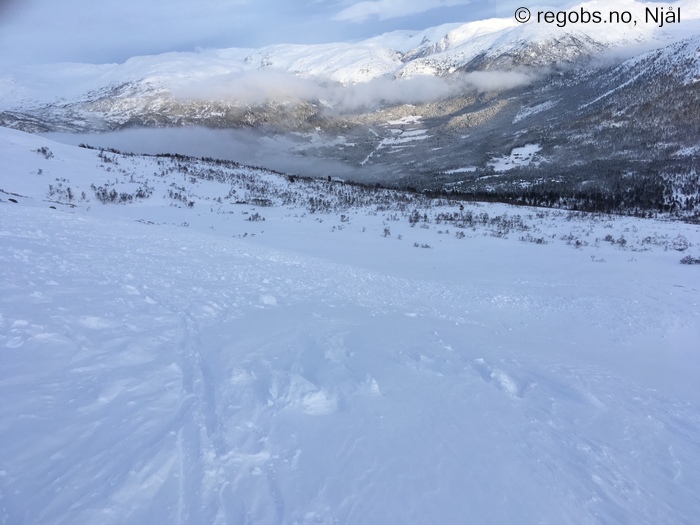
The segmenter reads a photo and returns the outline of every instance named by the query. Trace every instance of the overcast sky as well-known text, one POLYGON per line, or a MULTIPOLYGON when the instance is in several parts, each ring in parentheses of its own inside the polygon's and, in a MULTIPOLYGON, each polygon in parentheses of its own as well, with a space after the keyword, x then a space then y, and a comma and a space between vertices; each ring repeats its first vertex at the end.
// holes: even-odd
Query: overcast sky
MULTIPOLYGON (((423 29, 444 23, 464 22, 497 16, 511 16, 515 8, 523 4, 523 0, 219 0, 0 0, 0 65, 73 61, 97 63, 122 62, 131 56, 153 54, 171 51, 191 51, 199 48, 254 47, 277 43, 317 43, 361 39, 397 29, 423 29)), ((554 0, 546 3, 555 5, 561 1, 554 0)))

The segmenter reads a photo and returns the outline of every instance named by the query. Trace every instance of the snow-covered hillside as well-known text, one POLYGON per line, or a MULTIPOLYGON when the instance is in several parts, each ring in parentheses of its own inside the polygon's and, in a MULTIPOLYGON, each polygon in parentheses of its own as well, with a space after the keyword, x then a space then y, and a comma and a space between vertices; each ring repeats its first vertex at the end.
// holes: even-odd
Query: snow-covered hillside
POLYGON ((692 84, 700 82, 700 34, 663 48, 642 54, 621 64, 612 74, 626 73, 629 69, 635 72, 634 80, 643 75, 650 76, 654 73, 661 71, 676 75, 684 80, 684 84, 692 84))
POLYGON ((700 227, 688 224, 480 204, 431 201, 420 196, 298 179, 215 161, 128 156, 67 146, 0 128, 0 524, 136 523, 309 523, 410 523, 693 524, 700 513, 700 392, 697 381, 700 322, 698 267, 678 264, 682 256, 700 256, 700 227))

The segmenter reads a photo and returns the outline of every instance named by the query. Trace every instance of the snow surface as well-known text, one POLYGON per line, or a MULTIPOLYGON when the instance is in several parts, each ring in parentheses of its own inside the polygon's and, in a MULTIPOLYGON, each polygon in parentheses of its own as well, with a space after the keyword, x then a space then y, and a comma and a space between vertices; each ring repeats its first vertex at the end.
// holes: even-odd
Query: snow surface
POLYGON ((525 146, 514 148, 508 156, 494 158, 488 162, 489 165, 494 167, 495 171, 500 172, 507 171, 522 166, 527 166, 534 161, 536 154, 541 150, 541 146, 537 144, 526 144, 525 146))
MULTIPOLYGON (((695 524, 700 513, 700 279, 697 267, 678 264, 682 254, 698 255, 700 227, 681 223, 465 203, 465 213, 488 214, 484 222, 464 230, 435 220, 439 213, 458 211, 458 203, 437 202, 419 210, 432 218, 412 228, 398 210, 371 205, 313 214, 301 206, 215 203, 216 195, 246 192, 245 184, 195 180, 194 170, 214 165, 175 159, 111 156, 116 162, 99 163, 98 152, 53 143, 42 138, 0 128, 0 215, 0 524, 135 523, 385 524, 390 523, 695 524), (100 204, 89 187, 109 179, 130 188, 147 178, 155 188, 152 198, 126 205, 100 204), (46 194, 56 178, 89 195, 70 204, 46 194), (500 234, 491 219, 521 217, 529 230, 500 234), (197 202, 191 209, 163 196, 173 182, 197 202), (170 178, 153 177, 154 172, 172 169, 170 178), (266 221, 247 221, 254 211, 266 221), (50 148, 50 158, 35 151, 50 148)), ((251 188, 259 178, 281 191, 305 191, 306 183, 239 168, 251 188)))
MULTIPOLYGON (((427 134, 428 130, 419 128, 422 116, 411 115, 395 120, 390 120, 387 122, 388 130, 393 135, 381 139, 370 153, 359 164, 363 166, 376 154, 381 150, 388 149, 390 154, 401 150, 410 147, 412 143, 430 138, 427 134), (392 126, 399 126, 398 128, 392 126)), ((376 131, 369 129, 373 134, 378 137, 376 131)))
POLYGON ((513 124, 531 116, 550 109, 556 105, 559 101, 547 101, 531 107, 525 107, 521 108, 517 115, 513 119, 513 124))

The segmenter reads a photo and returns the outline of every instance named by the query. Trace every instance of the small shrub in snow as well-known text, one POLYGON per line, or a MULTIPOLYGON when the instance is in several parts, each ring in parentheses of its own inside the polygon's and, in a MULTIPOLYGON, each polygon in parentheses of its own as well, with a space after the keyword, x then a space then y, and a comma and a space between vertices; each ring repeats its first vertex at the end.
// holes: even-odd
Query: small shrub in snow
POLYGON ((36 152, 44 156, 45 159, 49 159, 53 157, 54 156, 52 152, 49 148, 45 147, 42 147, 38 149, 37 148, 36 152))
POLYGON ((684 236, 679 234, 670 242, 669 247, 675 250, 680 251, 685 251, 690 245, 688 241, 684 236))
POLYGON ((547 244, 547 241, 543 238, 545 237, 540 237, 538 238, 533 236, 529 233, 524 234, 526 235, 520 237, 519 240, 525 242, 529 242, 537 244, 543 244, 541 245, 547 244))
POLYGON ((687 255, 680 260, 681 264, 692 265, 700 265, 700 257, 693 257, 689 255, 687 255))

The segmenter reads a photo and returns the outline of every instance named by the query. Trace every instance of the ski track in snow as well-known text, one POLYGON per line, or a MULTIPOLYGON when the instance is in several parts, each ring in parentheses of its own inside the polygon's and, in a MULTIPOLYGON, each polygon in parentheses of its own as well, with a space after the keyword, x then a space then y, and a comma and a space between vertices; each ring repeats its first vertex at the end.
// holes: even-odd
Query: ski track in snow
MULTIPOLYGON (((198 196, 194 211, 149 201, 128 206, 83 203, 77 208, 49 209, 42 196, 52 179, 69 176, 74 190, 89 188, 96 153, 52 144, 56 159, 36 155, 37 138, 11 133, 3 153, 22 152, 2 170, 2 190, 33 194, 14 204, 0 197, 0 524, 151 523, 201 524, 464 523, 466 517, 478 523, 605 524, 694 524, 700 512, 700 397, 697 386, 700 315, 696 267, 679 265, 675 242, 697 248, 700 232, 695 225, 623 218, 592 221, 564 214, 528 219, 532 235, 549 241, 545 246, 489 236, 486 229, 467 229, 463 239, 442 232, 453 225, 410 226, 372 208, 346 211, 345 222, 331 213, 306 214, 294 209, 225 204, 236 212, 217 213, 213 201, 198 196), (592 239, 610 234, 638 250, 592 239), (244 219, 257 209, 268 218, 259 224, 244 219), (579 249, 570 245, 575 237, 588 243, 579 249), (174 227, 185 219, 193 222, 192 228, 174 227), (435 249, 414 249, 419 242, 435 249), (47 176, 36 173, 40 161, 47 176)), ((138 179, 156 168, 154 160, 119 157, 138 179)), ((179 175, 177 181, 217 198, 222 189, 179 175)), ((469 203, 469 212, 512 215, 514 208, 469 203)))
MULTIPOLYGON (((630 338, 653 318, 680 314, 602 297, 562 305, 556 293, 496 295, 466 284, 449 287, 430 281, 414 281, 204 234, 18 208, 2 210, 1 299, 0 433, 4 445, 0 457, 1 523, 316 523, 461 522, 469 512, 485 523, 692 523, 698 507, 698 409, 693 402, 670 398, 585 360, 585 351, 571 358, 537 350, 557 322, 582 310, 598 333, 588 343, 630 338), (529 339, 523 338, 517 321, 530 326, 529 339), (620 332, 618 306, 629 325, 620 332), (510 503, 494 509, 492 502, 506 498, 510 503)), ((547 346, 567 346, 557 333, 547 346)))

